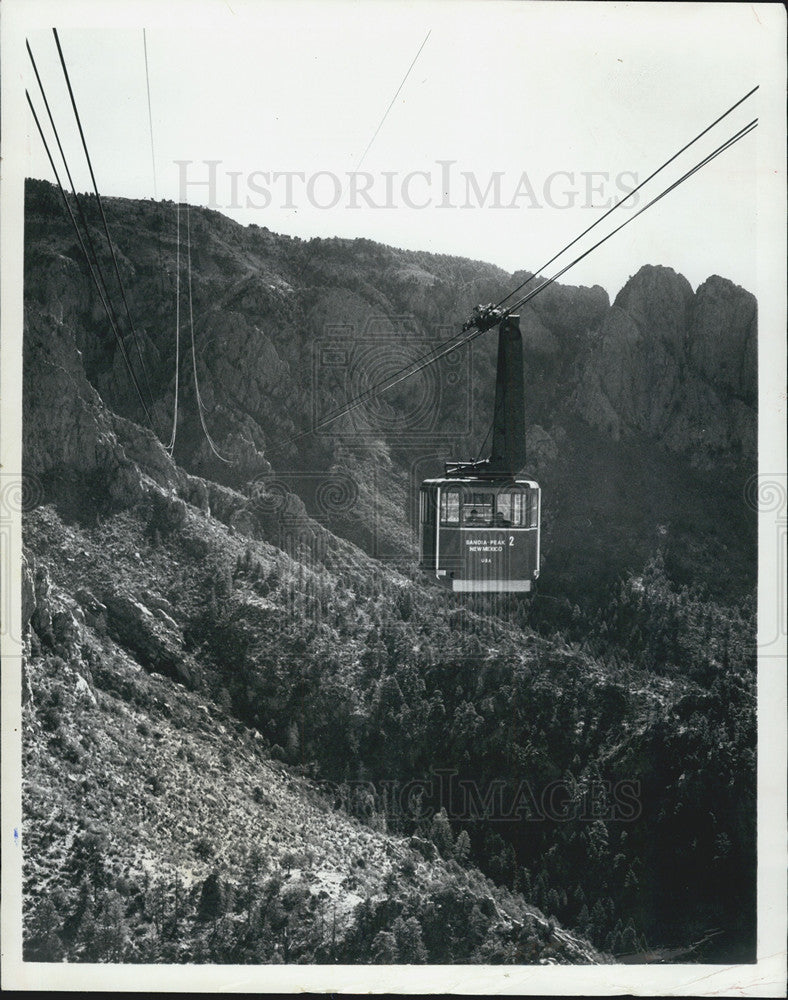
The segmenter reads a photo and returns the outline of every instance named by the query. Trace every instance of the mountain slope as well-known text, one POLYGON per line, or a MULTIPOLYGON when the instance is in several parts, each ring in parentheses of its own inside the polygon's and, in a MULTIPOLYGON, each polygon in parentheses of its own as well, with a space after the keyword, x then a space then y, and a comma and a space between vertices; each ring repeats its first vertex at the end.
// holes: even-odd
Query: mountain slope
MULTIPOLYGON (((496 343, 492 334, 315 433, 304 433, 348 400, 457 331, 476 301, 496 301, 528 276, 457 258, 396 250, 366 241, 291 239, 252 226, 243 228, 217 213, 192 209, 192 272, 197 368, 207 426, 227 464, 214 455, 200 427, 186 323, 182 329, 179 414, 175 461, 190 473, 246 491, 254 480, 274 477, 300 494, 312 516, 372 553, 394 560, 413 556, 415 493, 420 479, 440 472, 445 458, 469 456, 479 450, 491 415, 496 343), (319 491, 350 480, 350 505, 321 505, 319 491)), ((656 551, 650 540, 661 529, 669 570, 680 583, 693 576, 722 599, 738 599, 755 585, 755 517, 740 498, 756 466, 756 303, 752 295, 720 277, 709 278, 694 294, 685 279, 667 267, 646 266, 633 276, 611 306, 604 289, 553 285, 522 310, 530 470, 544 486, 545 570, 571 562, 577 549, 576 521, 594 508, 593 542, 603 552, 607 578, 597 590, 582 573, 557 572, 550 593, 567 593, 574 603, 597 603, 609 580, 636 570, 656 551), (627 451, 644 471, 609 491, 596 471, 614 464, 627 451), (634 518, 631 552, 618 538, 619 526, 634 518), (709 521, 709 497, 723 489, 716 524, 709 521)), ((30 331, 40 326, 41 345, 52 321, 65 336, 71 331, 88 379, 114 412, 140 420, 140 407, 52 187, 33 181, 28 187, 26 284, 30 331)), ((155 429, 168 441, 173 419, 175 340, 175 206, 110 199, 107 208, 151 383, 155 429)), ((28 468, 36 471, 48 462, 35 422, 49 388, 28 377, 28 468)), ((73 437, 74 415, 69 412, 62 431, 73 437)))
MULTIPOLYGON (((75 368, 66 384, 82 417, 74 438, 54 430, 63 457, 40 485, 55 496, 63 517, 47 504, 25 514, 24 616, 28 647, 25 665, 24 751, 26 957, 35 961, 225 961, 581 962, 606 960, 598 951, 467 865, 467 852, 439 851, 431 840, 386 834, 386 818, 362 781, 312 783, 275 759, 299 760, 298 741, 288 754, 238 718, 246 713, 233 702, 205 647, 220 634, 229 611, 238 632, 266 622, 283 639, 304 611, 314 580, 328 593, 338 587, 338 570, 368 584, 378 572, 368 556, 311 522, 291 496, 289 527, 297 522, 309 538, 323 540, 322 562, 296 559, 259 537, 272 517, 264 511, 254 522, 242 495, 181 473, 150 435, 109 413, 75 368), (260 596, 261 582, 279 579, 282 593, 260 596), (74 454, 83 447, 93 466, 81 473, 74 454)), ((291 707, 262 698, 253 704, 282 716, 261 728, 285 740, 299 725, 291 707)), ((243 665, 232 642, 224 651, 235 667, 243 665)), ((356 602, 353 611, 365 633, 366 611, 356 602)))
MULTIPOLYGON (((210 431, 232 465, 214 457, 200 429, 186 350, 175 461, 140 423, 134 396, 71 239, 46 185, 31 184, 28 201, 24 407, 28 648, 25 713, 28 946, 37 955, 136 959, 251 960, 583 961, 650 948, 685 948, 719 927, 713 958, 745 961, 754 947, 755 712, 754 515, 738 498, 751 468, 753 301, 720 278, 693 293, 669 268, 645 268, 610 306, 602 289, 550 288, 523 317, 530 403, 543 420, 530 430, 531 460, 545 487, 544 570, 533 600, 459 600, 424 581, 415 569, 408 516, 413 485, 449 449, 466 447, 465 406, 488 407, 495 345, 484 344, 468 364, 465 396, 426 379, 326 435, 296 436, 356 384, 346 371, 325 376, 320 350, 328 343, 393 366, 403 344, 415 350, 430 323, 463 320, 469 300, 494 300, 516 280, 487 265, 349 241, 295 241, 196 210, 192 215, 198 375, 210 431), (270 823, 269 869, 250 859, 256 821, 270 823), (54 914, 36 890, 42 883, 62 890, 54 914), (125 926, 129 940, 105 942, 112 923, 125 926), (283 860, 285 843, 314 861, 283 860), (404 865, 385 882, 391 850, 404 865), (358 842, 358 855, 339 849, 344 837, 358 842), (167 876, 146 886, 144 866, 167 876), (112 866, 95 861, 109 842, 112 866), (709 434, 697 423, 719 411, 709 434), (366 823, 362 831, 334 806, 366 823)), ((161 439, 172 417, 174 246, 163 206, 114 200, 110 221, 144 348, 161 439)))
POLYGON ((387 835, 382 815, 372 824, 353 818, 352 786, 316 786, 271 757, 266 740, 211 700, 193 692, 200 666, 187 655, 170 676, 148 672, 152 663, 168 672, 182 652, 177 637, 183 612, 159 593, 138 590, 131 579, 137 554, 127 549, 134 530, 121 519, 99 534, 64 525, 51 510, 41 509, 28 522, 27 536, 41 552, 31 560, 28 611, 33 618, 32 647, 26 666, 24 832, 28 959, 86 961, 505 961, 580 962, 605 960, 591 946, 562 930, 533 907, 452 858, 442 859, 430 841, 387 835), (423 915, 441 904, 455 934, 441 934, 423 915), (97 599, 100 563, 108 570, 111 560, 114 596, 97 599), (47 557, 55 545, 61 554, 55 562, 47 557), (475 931, 465 938, 467 919, 475 931), (124 633, 125 645, 112 637, 124 633))

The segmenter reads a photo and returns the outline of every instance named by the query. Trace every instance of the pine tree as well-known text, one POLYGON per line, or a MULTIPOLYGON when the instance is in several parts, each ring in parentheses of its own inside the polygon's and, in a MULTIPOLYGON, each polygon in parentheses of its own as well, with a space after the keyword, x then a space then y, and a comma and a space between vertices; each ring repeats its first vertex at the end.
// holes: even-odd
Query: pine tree
POLYGON ((92 960, 107 961, 115 963, 123 960, 124 953, 129 940, 130 934, 125 915, 125 908, 122 899, 117 891, 111 890, 105 894, 99 911, 94 923, 93 934, 90 951, 92 960))
POLYGON ((467 830, 461 830, 456 841, 454 849, 454 859, 460 864, 465 864, 469 857, 471 845, 469 836, 467 830))
POLYGON ((637 938, 635 929, 631 918, 621 935, 621 945, 622 953, 627 954, 634 953, 637 949, 637 938))
POLYGON ((430 837, 444 858, 452 858, 454 851, 454 845, 452 832, 445 809, 441 808, 434 818, 432 824, 430 832, 430 837))
POLYGON ((532 888, 530 872, 525 866, 518 866, 516 869, 514 887, 514 891, 519 892, 527 899, 530 899, 532 894, 532 888))
POLYGON ((422 937, 422 927, 414 915, 405 920, 401 917, 397 918, 393 925, 392 930, 396 939, 400 962, 407 964, 423 964, 427 962, 427 952, 422 937))
POLYGON ((372 960, 378 964, 397 964, 400 960, 396 936, 392 932, 381 930, 374 938, 371 946, 372 960))
POLYGON ((60 936, 60 932, 62 925, 62 919, 52 900, 48 897, 43 899, 36 909, 30 922, 28 935, 25 941, 24 959, 28 961, 41 962, 60 962, 64 956, 64 948, 60 936))
POLYGON ((225 893, 223 884, 217 871, 213 871, 206 879, 202 887, 198 909, 197 918, 201 921, 215 920, 225 913, 225 893))

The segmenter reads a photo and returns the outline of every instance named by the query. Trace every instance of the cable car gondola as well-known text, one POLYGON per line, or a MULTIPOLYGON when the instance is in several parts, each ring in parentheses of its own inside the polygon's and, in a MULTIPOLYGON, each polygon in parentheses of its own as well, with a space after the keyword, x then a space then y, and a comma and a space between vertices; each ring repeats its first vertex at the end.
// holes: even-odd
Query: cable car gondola
POLYGON ((478 307, 457 338, 452 336, 435 350, 360 393, 340 409, 283 443, 287 445, 328 425, 355 408, 398 385, 441 358, 466 345, 496 325, 499 333, 492 455, 484 461, 447 463, 444 478, 424 480, 420 489, 420 565, 423 571, 451 590, 459 592, 517 593, 530 592, 540 572, 541 497, 539 484, 521 475, 525 461, 525 432, 522 339, 516 312, 595 250, 757 127, 757 118, 741 128, 625 220, 546 279, 541 279, 542 272, 633 196, 758 90, 756 86, 640 182, 538 269, 533 271, 495 306, 478 307), (539 283, 505 309, 500 308, 538 276, 539 283))
POLYGON ((480 329, 498 325, 498 355, 491 456, 481 461, 446 463, 444 477, 425 480, 420 487, 420 568, 455 593, 529 593, 539 575, 541 497, 538 483, 521 475, 526 459, 522 338, 517 315, 503 315, 491 308, 477 311, 472 323, 480 329))

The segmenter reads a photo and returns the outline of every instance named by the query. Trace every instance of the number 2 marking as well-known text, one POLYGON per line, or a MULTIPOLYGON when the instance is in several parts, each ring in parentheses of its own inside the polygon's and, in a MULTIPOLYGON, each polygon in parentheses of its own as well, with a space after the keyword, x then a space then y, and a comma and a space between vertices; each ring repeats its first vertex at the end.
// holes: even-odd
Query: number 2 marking
POLYGON ((512 547, 514 543, 514 536, 510 535, 509 538, 509 547, 512 547))

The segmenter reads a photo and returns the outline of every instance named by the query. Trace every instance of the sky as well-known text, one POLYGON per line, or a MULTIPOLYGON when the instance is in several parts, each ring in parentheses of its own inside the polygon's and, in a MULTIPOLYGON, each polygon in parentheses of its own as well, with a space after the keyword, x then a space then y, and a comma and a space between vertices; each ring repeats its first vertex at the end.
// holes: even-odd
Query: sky
MULTIPOLYGON (((759 82, 759 53, 764 31, 755 8, 745 4, 627 4, 456 2, 255 2, 81 5, 86 14, 70 23, 50 5, 30 0, 36 17, 27 32, 79 191, 91 185, 49 25, 57 24, 101 193, 129 197, 179 199, 216 208, 236 220, 303 237, 365 237, 399 247, 454 254, 495 263, 507 270, 540 270, 546 261, 759 82), (151 119, 148 115, 144 42, 148 53, 151 119)), ((715 272, 753 290, 756 285, 756 186, 759 131, 754 131, 568 272, 564 282, 603 285, 612 296, 643 263, 666 264, 685 274, 694 287, 715 272)), ((575 257, 758 114, 757 92, 628 203, 579 243, 575 257)), ((27 175, 53 179, 38 136, 29 133, 27 175)), ((23 66, 29 91, 39 109, 41 101, 30 66, 23 66)), ((544 272, 551 275, 569 256, 544 272)))

